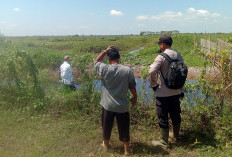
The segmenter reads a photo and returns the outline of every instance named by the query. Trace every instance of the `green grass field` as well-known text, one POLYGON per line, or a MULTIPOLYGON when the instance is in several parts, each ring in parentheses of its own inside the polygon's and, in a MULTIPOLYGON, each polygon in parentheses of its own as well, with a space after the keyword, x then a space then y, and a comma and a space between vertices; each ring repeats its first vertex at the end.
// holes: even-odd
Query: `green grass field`
MULTIPOLYGON (((15 156, 29 156, 33 157, 46 156, 81 156, 85 157, 92 156, 100 156, 104 157, 111 156, 123 156, 123 145, 118 139, 118 133, 115 125, 112 133, 111 144, 111 148, 107 153, 100 147, 102 134, 100 124, 100 115, 95 117, 98 117, 97 123, 92 121, 87 117, 79 116, 75 118, 64 115, 40 114, 30 115, 27 113, 20 112, 16 109, 9 110, 1 107, 0 113, 1 117, 0 122, 0 137, 1 141, 0 150, 0 156, 8 157, 15 156)), ((201 139, 197 142, 191 137, 193 133, 186 135, 182 134, 183 143, 177 145, 171 145, 169 150, 163 150, 152 147, 151 140, 159 137, 159 133, 158 129, 147 128, 141 126, 131 125, 131 146, 132 156, 138 157, 141 156, 185 156, 187 155, 191 157, 204 156, 230 156, 232 153, 230 145, 222 149, 215 147, 215 143, 208 143, 201 139)))
MULTIPOLYGON (((86 117, 80 116, 75 118, 62 115, 38 114, 31 116, 26 113, 22 113, 17 110, 8 110, 1 107, 0 134, 1 141, 0 150, 0 154, 5 157, 9 156, 85 156, 122 156, 123 152, 123 148, 122 144, 118 139, 118 133, 115 125, 112 133, 111 144, 111 148, 107 153, 100 147, 101 137, 100 116, 96 116, 100 120, 96 120, 98 123, 93 122, 86 117)), ((159 133, 158 128, 154 129, 133 125, 131 127, 131 146, 132 156, 185 156, 187 155, 191 157, 200 156, 230 156, 232 153, 231 146, 227 146, 223 149, 215 147, 215 143, 209 143, 206 141, 199 139, 197 143, 192 136, 195 134, 191 133, 187 135, 182 134, 183 143, 177 145, 171 145, 170 150, 155 149, 151 144, 151 140, 159 137, 159 133)))
MULTIPOLYGON (((123 156, 123 148, 122 144, 118 139, 118 134, 116 124, 114 127, 111 142, 111 149, 107 152, 101 149, 100 145, 102 141, 102 133, 100 121, 100 114, 101 108, 99 104, 100 97, 100 93, 94 90, 92 85, 94 80, 97 79, 96 75, 87 72, 93 67, 93 61, 98 54, 110 45, 114 45, 119 48, 122 57, 121 64, 140 65, 149 66, 153 61, 157 54, 158 48, 154 41, 158 40, 159 36, 87 36, 35 37, 5 37, 5 41, 0 43, 0 145, 0 156, 6 157, 17 156, 78 156, 83 157, 106 156, 123 156), (72 58, 72 63, 76 82, 86 84, 78 92, 67 92, 63 91, 59 82, 59 67, 63 60, 64 55, 70 55, 72 58), (140 47, 144 47, 144 49, 132 54, 128 54, 130 51, 139 49, 140 47), (80 73, 75 73, 78 66, 80 73), (81 78, 76 78, 81 72, 81 78)), ((210 105, 205 105, 206 99, 198 99, 196 97, 192 111, 183 108, 182 116, 181 141, 178 145, 171 145, 169 150, 165 150, 155 149, 151 144, 151 140, 159 138, 159 132, 154 107, 146 106, 141 101, 135 108, 131 109, 131 142, 132 156, 188 156, 192 157, 199 156, 232 156, 231 127, 231 122, 232 116, 229 114, 231 110, 231 104, 230 99, 224 101, 223 116, 219 117, 212 114, 211 110, 219 110, 210 105)), ((201 37, 215 41, 218 37, 226 41, 232 34, 178 34, 172 36, 174 41, 173 48, 184 56, 185 61, 188 66, 199 67, 204 67, 204 58, 196 54, 194 50, 194 38, 198 44, 201 37)), ((207 94, 211 94, 203 80, 202 86, 188 85, 189 88, 187 92, 191 93, 194 89, 199 89, 207 94)))
MULTIPOLYGON (((4 47, 8 50, 11 49, 16 50, 20 49, 26 51, 33 57, 38 67, 56 67, 62 62, 62 58, 64 54, 66 54, 77 57, 82 54, 87 52, 92 54, 94 57, 98 53, 105 49, 110 45, 114 45, 119 48, 120 53, 130 60, 124 59, 124 61, 133 64, 144 63, 149 64, 153 61, 159 49, 157 44, 154 44, 154 41, 158 40, 159 36, 156 36, 101 36, 79 37, 74 36, 66 37, 24 37, 6 38, 7 43, 11 43, 4 47), (128 52, 139 49, 140 47, 144 47, 144 49, 135 54, 128 55, 128 52)), ((194 34, 177 34, 179 35, 173 35, 174 44, 173 42, 173 48, 182 54, 184 57, 188 66, 203 66, 203 59, 200 57, 192 53, 194 50, 194 34)), ((200 39, 199 38, 205 36, 197 33, 196 38, 200 39)))

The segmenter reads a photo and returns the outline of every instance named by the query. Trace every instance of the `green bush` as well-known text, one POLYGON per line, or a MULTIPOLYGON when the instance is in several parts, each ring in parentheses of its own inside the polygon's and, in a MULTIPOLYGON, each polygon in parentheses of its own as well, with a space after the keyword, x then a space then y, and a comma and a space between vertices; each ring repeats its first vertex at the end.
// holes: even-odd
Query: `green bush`
POLYGON ((38 76, 38 72, 36 67, 31 57, 25 52, 19 51, 15 51, 17 52, 5 52, 1 53, 0 58, 1 58, 0 67, 1 65, 0 74, 0 78, 1 82, 0 85, 0 89, 1 97, 2 101, 6 101, 10 104, 19 106, 20 107, 32 106, 32 102, 35 101, 43 101, 44 97, 44 92, 40 85, 40 83, 37 77, 38 76))
POLYGON ((231 86, 232 82, 232 63, 229 57, 229 54, 227 50, 217 52, 213 50, 209 53, 201 52, 203 51, 198 50, 198 55, 202 56, 205 60, 205 68, 202 72, 202 76, 196 85, 187 85, 187 92, 193 93, 195 89, 196 90, 200 90, 204 97, 193 96, 193 105, 186 103, 183 114, 184 123, 184 129, 194 131, 195 134, 204 134, 203 141, 212 139, 223 144, 227 145, 232 137, 232 132, 229 130, 232 130, 232 115, 231 117, 232 106, 231 104, 232 100, 231 93, 232 95, 232 90, 231 86), (220 73, 219 77, 205 79, 206 65, 209 65, 208 62, 212 63, 212 64, 220 73), (210 139, 206 139, 207 136, 210 139))

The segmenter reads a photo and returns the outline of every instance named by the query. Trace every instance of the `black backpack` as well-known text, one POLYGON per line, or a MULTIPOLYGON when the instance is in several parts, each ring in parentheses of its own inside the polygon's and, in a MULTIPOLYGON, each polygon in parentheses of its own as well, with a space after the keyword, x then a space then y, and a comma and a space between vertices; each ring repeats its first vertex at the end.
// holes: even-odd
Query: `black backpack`
POLYGON ((185 83, 187 77, 188 69, 186 65, 181 61, 180 61, 177 59, 171 59, 167 54, 162 52, 162 53, 159 54, 161 55, 167 59, 169 63, 169 68, 167 73, 165 77, 162 72, 161 70, 161 74, 167 87, 171 89, 178 89, 182 88, 185 83))

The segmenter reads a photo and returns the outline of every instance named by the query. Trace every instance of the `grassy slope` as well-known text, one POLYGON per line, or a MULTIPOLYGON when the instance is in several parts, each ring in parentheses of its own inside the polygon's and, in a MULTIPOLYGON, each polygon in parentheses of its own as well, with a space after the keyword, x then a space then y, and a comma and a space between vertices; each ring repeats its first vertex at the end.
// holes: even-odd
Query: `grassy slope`
MULTIPOLYGON (((116 127, 114 127, 112 135, 111 144, 112 146, 110 151, 108 152, 103 151, 100 146, 101 140, 101 128, 99 124, 94 123, 86 117, 73 118, 62 115, 57 116, 46 114, 30 116, 25 113, 21 113, 15 110, 8 110, 1 107, 0 114, 1 115, 0 122, 0 137, 1 141, 0 148, 0 156, 74 156, 121 156, 123 153, 122 143, 118 139, 116 127)), ((153 130, 149 128, 135 126, 131 126, 131 140, 132 144, 131 146, 133 154, 132 156, 191 156, 227 156, 232 155, 231 148, 220 150, 206 145, 202 145, 189 140, 188 137, 183 137, 186 141, 178 146, 171 145, 173 146, 167 151, 152 148, 151 141, 154 138, 158 138, 158 130, 153 130)))
MULTIPOLYGON (((182 54, 187 65, 188 66, 200 67, 203 66, 204 62, 203 58, 199 57, 201 56, 196 56, 196 54, 194 54, 194 34, 178 34, 172 36, 173 40, 173 43, 172 48, 182 54)), ((145 49, 133 54, 123 54, 125 59, 125 62, 134 65, 144 65, 149 66, 154 60, 157 55, 157 51, 159 50, 159 46, 156 44, 154 44, 154 41, 158 40, 159 36, 156 36, 152 38, 149 38, 148 43, 145 47, 145 49)), ((197 40, 199 40, 201 36, 200 34, 196 35, 197 40)))

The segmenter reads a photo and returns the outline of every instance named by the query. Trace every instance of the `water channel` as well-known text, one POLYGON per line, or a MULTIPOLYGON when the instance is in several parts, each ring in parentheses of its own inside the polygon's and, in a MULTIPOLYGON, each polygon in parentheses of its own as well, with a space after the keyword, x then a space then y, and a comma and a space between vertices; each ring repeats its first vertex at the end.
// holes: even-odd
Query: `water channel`
MULTIPOLYGON (((155 96, 153 91, 149 86, 149 82, 148 80, 144 80, 140 78, 135 78, 136 84, 136 88, 138 96, 138 101, 140 101, 146 104, 150 105, 154 104, 154 102, 155 96)), ((191 89, 191 92, 185 92, 185 98, 181 101, 183 105, 184 104, 188 104, 189 106, 194 105, 194 101, 203 99, 205 96, 202 92, 201 90, 193 89, 191 89)), ((94 83, 95 89, 99 91, 101 90, 101 82, 100 80, 96 80, 94 83)), ((139 49, 128 52, 128 54, 133 54, 139 52, 139 51, 144 49, 144 47, 140 47, 139 49)), ((188 79, 186 82, 186 83, 191 84, 198 84, 198 80, 192 80, 188 79)), ((77 89, 78 88, 82 85, 76 85, 77 89)), ((187 91, 189 91, 188 89, 187 91)))
MULTIPOLYGON (((148 80, 144 80, 140 78, 135 78, 136 84, 136 88, 138 96, 138 101, 140 101, 144 103, 149 105, 153 105, 154 103, 155 96, 153 91, 149 86, 149 82, 148 80)), ((185 97, 182 101, 182 104, 187 104, 190 106, 194 105, 194 101, 203 99, 205 96, 206 95, 202 94, 202 91, 197 89, 191 89, 191 92, 185 92, 185 97)), ((95 80, 94 82, 94 86, 97 91, 100 91, 101 89, 101 80, 95 80)), ((198 84, 198 80, 191 80, 189 79, 185 82, 188 84, 198 84)), ((75 86, 77 87, 77 89, 81 87, 81 85, 79 84, 75 86)), ((187 91, 189 91, 188 89, 187 91)))

